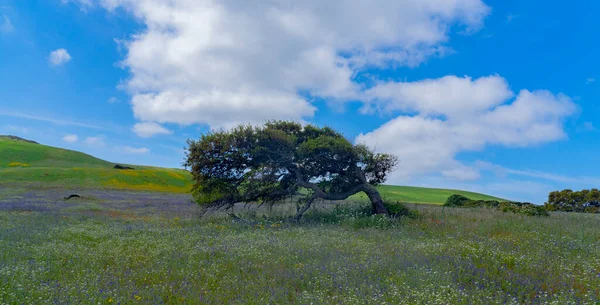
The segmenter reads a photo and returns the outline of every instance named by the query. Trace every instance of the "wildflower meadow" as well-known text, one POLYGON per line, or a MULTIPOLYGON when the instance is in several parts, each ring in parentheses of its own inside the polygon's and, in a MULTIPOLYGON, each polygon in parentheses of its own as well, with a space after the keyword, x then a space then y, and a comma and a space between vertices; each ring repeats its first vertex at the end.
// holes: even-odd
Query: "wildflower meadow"
POLYGON ((364 215, 360 202, 321 203, 299 223, 285 222, 284 211, 267 209, 247 212, 255 221, 248 223, 233 222, 225 215, 211 214, 200 217, 199 208, 185 195, 123 191, 93 190, 82 193, 82 199, 63 201, 65 190, 32 190, 25 187, 0 190, 0 304, 598 304, 600 300, 600 221, 598 215, 556 212, 547 217, 531 217, 483 208, 465 209, 426 205, 407 205, 418 212, 418 217, 394 219, 364 215))

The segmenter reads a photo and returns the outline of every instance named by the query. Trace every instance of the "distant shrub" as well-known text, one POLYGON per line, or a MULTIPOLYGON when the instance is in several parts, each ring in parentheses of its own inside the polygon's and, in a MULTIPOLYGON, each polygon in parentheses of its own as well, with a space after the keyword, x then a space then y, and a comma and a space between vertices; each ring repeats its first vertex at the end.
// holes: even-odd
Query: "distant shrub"
POLYGON ((419 215, 417 211, 407 208, 403 203, 399 202, 384 202, 384 205, 390 214, 390 216, 398 218, 399 217, 407 217, 411 219, 415 219, 419 217, 419 215))
POLYGON ((516 213, 516 212, 518 208, 516 205, 510 202, 501 202, 497 209, 503 212, 511 212, 516 213))
POLYGON ((545 206, 539 206, 531 204, 527 204, 529 205, 521 205, 517 213, 523 214, 529 216, 549 216, 549 214, 544 207, 545 206))
POLYGON ((448 207, 459 206, 463 206, 465 202, 469 201, 470 199, 462 195, 456 194, 454 194, 449 197, 448 198, 444 204, 444 206, 450 206, 448 207))
POLYGON ((576 212, 591 213, 600 213, 600 190, 596 189, 576 191, 566 189, 561 191, 556 191, 549 193, 548 200, 545 204, 546 210, 551 211, 576 212))
POLYGON ((501 203, 495 200, 487 200, 489 201, 483 200, 468 200, 463 203, 464 208, 465 207, 482 207, 497 208, 500 204, 501 203))
POLYGON ((499 205, 498 209, 503 212, 510 212, 518 214, 521 214, 529 216, 549 216, 549 214, 545 207, 536 205, 526 202, 503 202, 499 205))
POLYGON ((586 213, 600 213, 600 208, 598 207, 592 206, 588 206, 590 207, 586 207, 584 211, 586 213))
POLYGON ((501 202, 494 200, 471 200, 464 196, 456 194, 449 197, 444 205, 445 206, 471 208, 481 207, 492 208, 504 212, 509 212, 531 216, 549 216, 549 214, 544 206, 537 206, 531 203, 525 202, 501 202))
POLYGON ((386 229, 396 227, 400 225, 399 219, 404 217, 412 219, 416 219, 420 216, 418 212, 408 208, 402 202, 384 202, 385 207, 389 212, 391 217, 380 214, 373 214, 371 206, 361 205, 337 205, 332 209, 321 209, 309 211, 303 218, 305 222, 311 222, 337 224, 357 229, 368 228, 386 229))

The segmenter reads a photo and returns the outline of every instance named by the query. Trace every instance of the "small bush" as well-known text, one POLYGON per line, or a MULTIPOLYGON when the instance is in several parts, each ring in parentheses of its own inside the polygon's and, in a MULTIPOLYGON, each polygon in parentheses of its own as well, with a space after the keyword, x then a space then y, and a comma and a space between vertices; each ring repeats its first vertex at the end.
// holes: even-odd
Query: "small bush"
POLYGON ((419 215, 417 211, 407 208, 403 203, 399 202, 393 202, 395 203, 388 202, 384 202, 384 205, 390 214, 390 216, 397 218, 402 217, 407 217, 411 219, 415 219, 419 217, 419 215))
POLYGON ((471 200, 464 196, 455 194, 449 197, 444 205, 445 206, 463 207, 468 208, 483 207, 492 208, 504 212, 509 212, 531 216, 549 216, 548 212, 544 206, 537 206, 528 202, 499 202, 495 200, 471 200))
POLYGON ((517 205, 514 204, 510 202, 503 202, 499 205, 498 209, 503 212, 510 212, 517 213, 517 209, 518 209, 517 205))
POLYGON ((463 203, 464 208, 465 207, 482 207, 497 208, 500 204, 500 202, 493 200, 468 200, 463 203))
POLYGON ((522 205, 518 211, 518 213, 523 214, 529 216, 549 216, 549 213, 545 209, 543 206, 538 206, 531 204, 527 204, 529 205, 522 205))
POLYGON ((503 212, 510 212, 518 214, 521 214, 529 216, 549 216, 548 212, 544 206, 538 206, 531 203, 525 202, 503 202, 499 205, 498 209, 503 212))
POLYGON ((463 206, 465 202, 469 201, 470 199, 462 195, 457 194, 453 194, 447 199, 444 205, 445 206, 453 207, 454 206, 463 206))

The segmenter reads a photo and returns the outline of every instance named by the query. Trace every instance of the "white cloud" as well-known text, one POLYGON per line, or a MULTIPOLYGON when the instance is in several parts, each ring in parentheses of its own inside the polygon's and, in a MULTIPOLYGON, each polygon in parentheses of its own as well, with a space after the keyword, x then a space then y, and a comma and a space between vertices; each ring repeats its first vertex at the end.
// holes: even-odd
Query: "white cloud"
POLYGON ((87 137, 84 141, 85 144, 92 147, 98 147, 96 148, 104 147, 105 145, 105 137, 101 135, 99 136, 91 137, 87 137))
POLYGON ((7 111, 0 109, 0 116, 6 116, 10 117, 19 118, 44 122, 48 122, 54 124, 64 126, 74 126, 97 130, 106 130, 119 129, 117 128, 109 128, 102 126, 94 125, 72 120, 59 118, 39 116, 35 115, 30 115, 30 114, 11 111, 7 111))
POLYGON ((457 25, 469 31, 477 30, 491 10, 480 0, 457 0, 449 1, 427 0, 390 0, 354 1, 350 4, 343 0, 269 1, 226 0, 222 1, 172 0, 101 0, 102 5, 109 9, 124 7, 146 25, 147 29, 124 44, 128 53, 122 64, 131 71, 131 78, 124 84, 133 96, 132 103, 135 116, 142 121, 185 124, 207 124, 214 128, 230 126, 237 123, 260 123, 267 119, 300 119, 314 115, 315 108, 297 93, 304 92, 331 100, 345 100, 358 98, 363 87, 352 79, 368 67, 415 66, 433 56, 446 54, 450 30, 457 25))
POLYGON ((150 149, 144 147, 138 148, 136 148, 127 146, 123 148, 123 150, 124 152, 130 154, 145 154, 150 152, 150 149))
POLYGON ((116 103, 120 102, 118 101, 120 100, 115 97, 110 97, 112 98, 109 98, 107 102, 111 104, 116 103))
POLYGON ((594 78, 587 78, 586 80, 586 84, 590 84, 595 83, 596 79, 594 78))
POLYGON ((10 20, 6 15, 2 15, 2 19, 1 17, 0 20, 2 20, 2 22, 0 22, 0 32, 3 33, 10 33, 14 31, 14 27, 10 20))
POLYGON ((477 79, 448 77, 420 82, 383 84, 380 91, 377 86, 367 93, 373 98, 370 105, 384 109, 399 109, 417 113, 413 115, 400 115, 372 132, 359 135, 355 141, 364 143, 380 151, 393 153, 401 159, 398 169, 393 175, 393 182, 407 181, 419 175, 438 173, 448 178, 462 180, 475 179, 479 177, 478 170, 461 163, 455 158, 458 153, 466 151, 478 151, 489 145, 498 145, 512 147, 530 146, 563 139, 567 136, 563 130, 563 120, 577 110, 576 105, 566 96, 561 94, 555 95, 547 91, 534 91, 522 90, 512 101, 507 102, 511 95, 506 81, 498 76, 477 79))
POLYGON ((415 82, 390 82, 378 84, 365 92, 368 102, 365 109, 373 108, 387 112, 400 110, 405 112, 416 111, 424 115, 443 115, 453 119, 469 117, 476 113, 480 113, 484 110, 502 103, 514 95, 505 79, 497 75, 473 79, 469 77, 446 76, 438 79, 427 79, 415 82))
POLYGON ((50 64, 53 66, 59 66, 64 64, 68 62, 72 59, 70 55, 66 49, 61 48, 54 51, 50 53, 49 60, 50 64))
POLYGON ((569 176, 534 170, 520 170, 503 167, 499 165, 481 161, 477 161, 474 166, 481 170, 485 170, 492 171, 502 176, 511 175, 523 176, 525 177, 542 179, 554 182, 558 182, 564 185, 574 186, 579 185, 577 186, 585 185, 583 186, 596 187, 600 184, 600 177, 584 176, 569 176))
POLYGON ((173 132, 169 130, 158 124, 154 122, 144 122, 142 123, 138 123, 134 125, 133 129, 132 129, 134 133, 143 138, 147 138, 151 137, 155 135, 166 134, 170 134, 173 132))
POLYGON ((67 135, 63 137, 62 140, 68 143, 73 143, 77 142, 79 138, 78 137, 77 135, 67 135))

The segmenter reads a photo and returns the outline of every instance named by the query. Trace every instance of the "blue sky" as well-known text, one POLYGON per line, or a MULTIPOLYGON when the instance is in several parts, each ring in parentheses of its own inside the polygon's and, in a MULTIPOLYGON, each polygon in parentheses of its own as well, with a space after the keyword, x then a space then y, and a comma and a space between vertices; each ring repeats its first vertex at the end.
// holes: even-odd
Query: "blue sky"
POLYGON ((543 203, 550 190, 569 188, 578 189, 600 186, 600 145, 599 62, 597 58, 600 43, 594 38, 600 23, 594 15, 600 8, 596 2, 520 1, 443 0, 405 1, 357 1, 352 6, 336 0, 324 5, 319 1, 245 1, 79 0, 0 0, 0 134, 13 134, 55 146, 78 150, 115 162, 177 167, 182 163, 184 142, 214 128, 227 128, 239 123, 259 124, 268 119, 290 119, 335 127, 350 139, 399 156, 401 163, 389 182, 395 184, 469 189, 513 199, 543 203))

